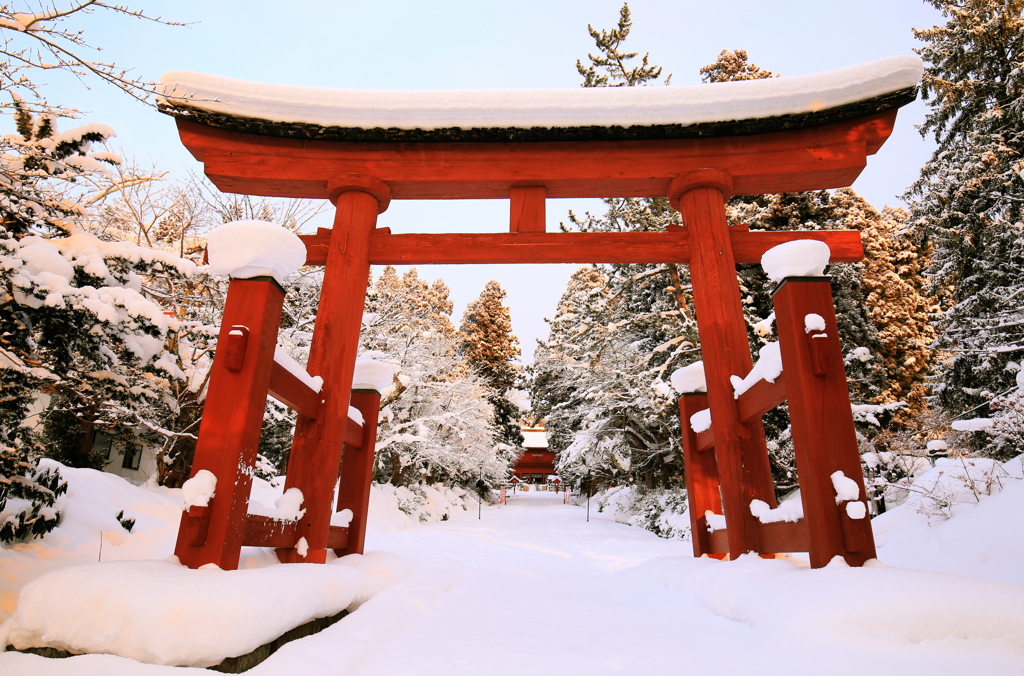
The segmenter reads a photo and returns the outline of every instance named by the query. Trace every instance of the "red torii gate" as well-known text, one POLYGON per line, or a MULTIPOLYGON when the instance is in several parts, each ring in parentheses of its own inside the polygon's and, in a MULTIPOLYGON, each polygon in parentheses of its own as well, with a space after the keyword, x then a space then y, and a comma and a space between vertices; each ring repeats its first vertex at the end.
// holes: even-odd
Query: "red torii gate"
MULTIPOLYGON (((840 554, 853 566, 875 556, 870 521, 848 517, 827 478, 838 469, 864 489, 828 282, 784 284, 775 296, 806 518, 801 523, 761 524, 750 512, 752 499, 776 506, 760 414, 787 399, 786 385, 761 383, 737 401, 729 377, 748 374, 752 366, 736 273, 738 263, 756 263, 767 249, 797 238, 828 242, 833 263, 860 261, 863 253, 858 231, 756 232, 726 223, 725 204, 731 196, 827 189, 850 185, 891 133, 898 108, 914 99, 921 63, 909 56, 872 64, 839 105, 812 98, 796 111, 685 123, 610 124, 584 124, 549 128, 527 123, 494 129, 470 125, 392 128, 371 124, 275 121, 230 99, 241 83, 179 73, 165 75, 164 111, 176 116, 181 140, 221 191, 265 196, 330 199, 336 208, 333 227, 305 237, 309 264, 326 266, 308 369, 325 380, 320 405, 300 412, 286 485, 303 490, 306 512, 300 522, 287 526, 288 538, 305 537, 309 547, 304 557, 280 538, 237 537, 226 553, 204 533, 246 532, 245 510, 210 509, 184 515, 176 552, 187 566, 211 563, 234 568, 240 545, 274 542, 282 561, 324 562, 329 546, 339 553, 362 552, 373 440, 364 438, 361 451, 345 454, 339 500, 354 511, 348 539, 330 524, 334 487, 346 433, 354 365, 369 270, 371 264, 502 263, 689 263, 707 382, 707 397, 682 397, 683 427, 695 555, 808 550, 816 568, 840 554), (668 197, 685 224, 659 233, 545 233, 545 200, 549 197, 668 197), (393 234, 376 223, 392 199, 478 199, 510 199, 510 228, 505 234, 393 234), (691 433, 688 414, 709 405, 714 427, 701 436, 691 433), (803 316, 811 311, 826 319, 826 331, 814 342, 803 328, 803 316), (728 528, 707 534, 704 510, 725 513, 728 528)), ((243 455, 203 443, 203 427, 194 472, 221 452, 220 467, 245 466, 243 455)), ((744 87, 762 97, 765 80, 681 89, 715 93, 718 86, 744 87)), ((217 364, 203 421, 219 417, 223 403, 212 399, 217 364)), ((267 388, 257 387, 247 415, 262 410, 267 388)), ((247 502, 248 484, 237 484, 232 504, 247 502)), ((281 88, 280 100, 304 96, 300 88, 281 88)), ((588 89, 573 96, 609 96, 588 89)), ((221 345, 229 344, 226 313, 221 345)), ((629 91, 614 94, 629 103, 629 91)))

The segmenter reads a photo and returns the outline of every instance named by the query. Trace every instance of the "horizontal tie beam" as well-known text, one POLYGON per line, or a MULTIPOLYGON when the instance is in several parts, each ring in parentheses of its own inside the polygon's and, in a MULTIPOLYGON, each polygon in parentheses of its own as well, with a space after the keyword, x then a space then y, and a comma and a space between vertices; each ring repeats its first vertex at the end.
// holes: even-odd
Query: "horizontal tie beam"
MULTIPOLYGON (((610 263, 688 263, 690 259, 690 235, 684 227, 662 232, 591 233, 459 233, 437 234, 391 234, 387 228, 374 230, 370 239, 369 260, 375 265, 571 263, 575 264, 610 263)), ((800 239, 810 239, 826 242, 831 250, 831 262, 855 262, 863 259, 864 253, 859 231, 851 230, 828 231, 748 231, 737 226, 731 234, 736 263, 759 263, 764 252, 780 243, 800 239)), ((316 234, 300 236, 307 248, 306 265, 325 265, 330 237, 330 230, 316 234)))

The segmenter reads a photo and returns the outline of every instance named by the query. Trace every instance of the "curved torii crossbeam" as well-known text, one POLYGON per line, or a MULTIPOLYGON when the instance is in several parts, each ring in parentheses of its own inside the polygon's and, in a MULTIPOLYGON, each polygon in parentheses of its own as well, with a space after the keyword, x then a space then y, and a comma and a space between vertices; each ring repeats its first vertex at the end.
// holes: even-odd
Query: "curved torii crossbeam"
MULTIPOLYGON (((914 57, 897 57, 811 76, 679 87, 437 92, 349 91, 266 85, 178 71, 164 76, 162 110, 176 117, 181 140, 221 191, 264 196, 331 199, 337 208, 333 227, 305 237, 309 264, 326 266, 308 369, 325 380, 317 418, 299 416, 287 483, 304 491, 306 512, 297 529, 309 544, 305 558, 287 547, 278 550, 283 561, 324 561, 327 551, 335 472, 341 459, 362 310, 370 264, 491 263, 686 263, 690 266, 713 428, 699 440, 683 422, 695 555, 808 550, 816 568, 840 554, 853 566, 875 556, 869 520, 849 518, 828 477, 840 470, 864 489, 828 283, 783 285, 776 297, 777 313, 789 313, 796 327, 806 311, 826 318, 825 340, 808 341, 779 324, 806 519, 796 524, 763 524, 750 513, 752 499, 776 505, 759 409, 787 399, 786 390, 752 389, 762 400, 735 400, 729 376, 748 373, 752 367, 735 266, 759 261, 766 249, 795 238, 827 241, 834 261, 860 261, 863 251, 857 231, 753 232, 726 223, 725 202, 732 196, 828 189, 850 185, 889 136, 899 107, 915 99, 922 64, 914 57), (667 197, 681 213, 684 226, 657 233, 545 233, 546 197, 667 197), (503 234, 394 234, 375 225, 391 199, 478 199, 510 199, 510 232, 503 234), (728 527, 707 536, 706 510, 725 515, 728 527)), ((180 542, 177 553, 188 566, 223 562, 180 542)), ((354 529, 362 532, 367 508, 352 504, 354 529)), ((351 489, 347 456, 342 471, 342 494, 351 489)), ((336 552, 362 551, 361 537, 336 552)), ((691 413, 695 403, 683 398, 680 409, 691 413)), ((219 511, 211 507, 211 533, 219 511)))

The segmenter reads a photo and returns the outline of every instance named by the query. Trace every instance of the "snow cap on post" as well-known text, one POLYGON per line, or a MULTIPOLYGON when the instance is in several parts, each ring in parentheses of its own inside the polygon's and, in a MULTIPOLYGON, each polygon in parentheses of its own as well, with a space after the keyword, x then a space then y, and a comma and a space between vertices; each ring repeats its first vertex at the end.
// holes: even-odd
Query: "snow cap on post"
POLYGON ((673 387, 679 394, 683 394, 701 392, 706 392, 706 381, 703 362, 699 361, 674 371, 671 377, 671 383, 673 387))
POLYGON ((305 263, 307 253, 304 243, 296 234, 279 225, 265 221, 245 220, 222 224, 208 234, 208 252, 210 271, 213 275, 228 276, 235 279, 246 279, 271 275, 279 284, 305 263))
POLYGON ((772 248, 765 252, 761 259, 761 265, 768 277, 776 283, 781 283, 786 277, 812 277, 823 276, 825 268, 829 261, 831 252, 827 244, 821 241, 804 239, 786 242, 772 248))
POLYGON ((382 393, 394 384, 394 372, 391 366, 371 359, 361 359, 356 361, 352 386, 352 390, 371 390, 382 393))

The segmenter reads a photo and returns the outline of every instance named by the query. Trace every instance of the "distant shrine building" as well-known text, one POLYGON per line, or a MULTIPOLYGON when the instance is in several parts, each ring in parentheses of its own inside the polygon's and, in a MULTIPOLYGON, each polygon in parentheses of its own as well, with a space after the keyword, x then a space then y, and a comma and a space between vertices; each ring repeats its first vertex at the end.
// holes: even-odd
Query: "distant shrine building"
POLYGON ((556 474, 554 465, 555 455, 553 451, 549 450, 545 431, 543 427, 535 427, 531 428, 524 428, 522 432, 524 439, 524 451, 518 460, 512 473, 522 484, 546 484, 549 477, 556 474))

